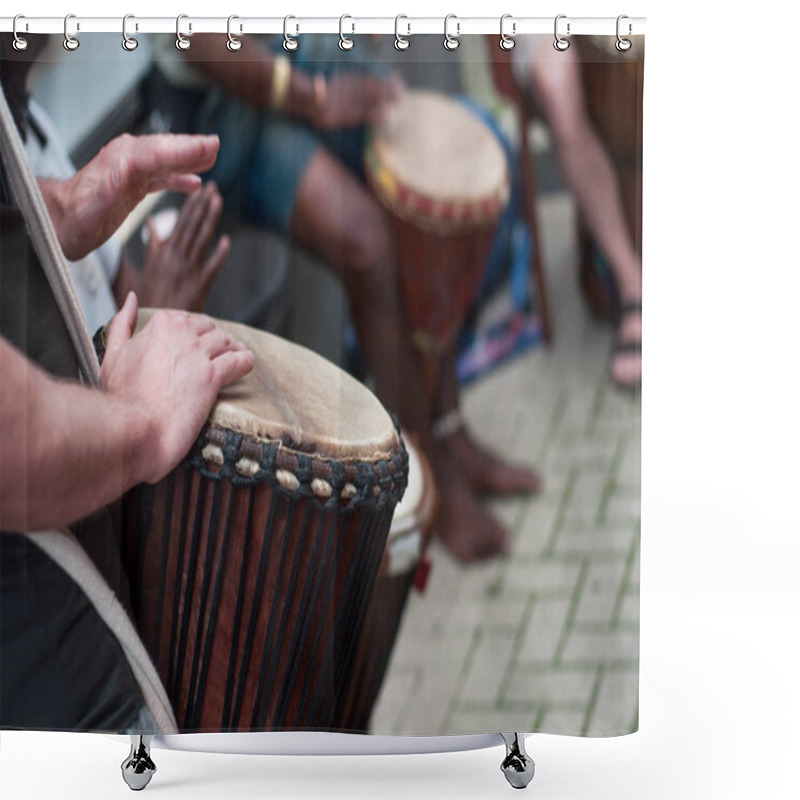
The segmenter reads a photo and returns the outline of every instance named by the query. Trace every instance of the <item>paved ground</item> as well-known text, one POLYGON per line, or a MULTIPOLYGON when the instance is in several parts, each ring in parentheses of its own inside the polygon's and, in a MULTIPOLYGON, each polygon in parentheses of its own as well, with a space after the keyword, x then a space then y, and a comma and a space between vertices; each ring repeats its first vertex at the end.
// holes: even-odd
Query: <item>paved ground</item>
POLYGON ((425 594, 411 597, 373 723, 374 733, 427 735, 511 730, 607 735, 629 731, 637 726, 640 487, 640 398, 622 394, 609 385, 606 368, 612 330, 588 318, 577 292, 573 206, 563 193, 542 199, 545 256, 555 312, 556 338, 551 348, 539 347, 508 364, 464 392, 464 412, 471 426, 511 456, 539 464, 546 480, 543 493, 535 498, 493 502, 493 508, 513 532, 514 552, 511 558, 468 569, 457 566, 438 545, 433 547, 434 568, 425 594))

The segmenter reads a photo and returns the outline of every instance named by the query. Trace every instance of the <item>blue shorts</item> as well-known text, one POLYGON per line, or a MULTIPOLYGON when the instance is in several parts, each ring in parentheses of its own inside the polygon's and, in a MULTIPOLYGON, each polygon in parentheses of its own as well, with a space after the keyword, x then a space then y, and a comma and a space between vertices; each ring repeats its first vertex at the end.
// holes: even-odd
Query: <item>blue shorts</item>
MULTIPOLYGON (((287 236, 290 231, 290 222, 299 189, 310 162, 319 147, 325 147, 356 175, 363 178, 363 154, 366 133, 363 127, 341 131, 319 131, 305 123, 247 105, 221 90, 215 90, 205 99, 194 127, 200 132, 219 134, 220 149, 216 164, 209 174, 218 184, 228 210, 249 222, 265 226, 287 236)), ((382 66, 359 57, 359 51, 369 50, 365 43, 349 52, 342 52, 338 47, 338 36, 320 35, 304 35, 295 53, 289 54, 294 69, 302 69, 312 74, 322 73, 328 77, 345 70, 368 70, 374 73, 382 66)))

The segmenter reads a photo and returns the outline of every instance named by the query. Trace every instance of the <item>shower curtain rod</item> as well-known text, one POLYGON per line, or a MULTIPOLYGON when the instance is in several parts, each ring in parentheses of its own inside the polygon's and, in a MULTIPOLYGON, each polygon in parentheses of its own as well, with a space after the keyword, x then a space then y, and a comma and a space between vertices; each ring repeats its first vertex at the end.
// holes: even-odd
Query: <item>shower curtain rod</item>
MULTIPOLYGON (((180 15, 180 31, 184 35, 191 33, 227 33, 229 29, 236 35, 249 34, 288 34, 295 37, 304 33, 381 34, 398 34, 405 36, 424 34, 444 35, 446 27, 451 36, 473 34, 500 34, 501 17, 460 17, 450 14, 446 24, 444 17, 358 17, 347 15, 340 17, 232 17, 229 24, 229 17, 200 17, 180 15)), ((64 34, 66 26, 71 37, 87 33, 123 33, 123 17, 84 17, 76 15, 66 17, 42 17, 17 15, 16 34, 64 34)), ((560 35, 617 35, 617 17, 573 17, 559 14, 558 29, 560 35)), ((517 17, 505 15, 501 28, 507 36, 530 34, 554 34, 555 17, 517 17)), ((125 27, 127 35, 158 33, 175 33, 178 21, 175 17, 139 17, 128 15, 125 27)), ((644 35, 645 17, 622 17, 620 32, 623 36, 644 35)), ((15 29, 13 16, 2 16, 0 20, 0 33, 12 33, 15 29)))

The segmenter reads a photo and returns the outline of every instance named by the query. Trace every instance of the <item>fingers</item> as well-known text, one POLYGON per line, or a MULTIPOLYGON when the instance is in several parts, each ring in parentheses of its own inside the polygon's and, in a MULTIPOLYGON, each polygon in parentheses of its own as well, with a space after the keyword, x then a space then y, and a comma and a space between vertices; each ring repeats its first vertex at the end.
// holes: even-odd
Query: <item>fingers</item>
POLYGON ((202 336, 210 331, 214 330, 216 326, 214 320, 210 317, 204 314, 186 313, 189 326, 197 336, 202 336))
POLYGON ((380 122, 384 120, 390 106, 402 96, 404 89, 403 83, 395 76, 385 79, 380 79, 370 75, 367 78, 364 89, 368 105, 368 122, 380 122))
POLYGON ((154 257, 159 250, 163 247, 164 241, 159 237, 158 230, 154 217, 152 216, 147 218, 146 224, 148 233, 148 239, 146 255, 146 259, 148 260, 154 257))
POLYGON ((405 83, 402 77, 399 73, 393 72, 387 81, 389 92, 389 100, 396 101, 402 98, 405 93, 406 88, 405 83))
POLYGON ((230 252, 231 246, 231 242, 229 237, 225 234, 219 241, 213 253, 205 263, 201 271, 200 280, 203 290, 207 290, 213 283, 226 260, 230 252))
POLYGON ((246 349, 244 344, 235 339, 233 335, 219 328, 215 328, 201 336, 201 343, 208 356, 212 360, 229 351, 240 350, 246 349))
POLYGON ((112 320, 109 326, 106 344, 106 352, 112 354, 125 344, 132 336, 136 326, 138 311, 138 301, 135 293, 130 291, 122 307, 112 320))
POLYGON ((183 203, 178 218, 171 236, 170 241, 176 251, 183 259, 188 260, 188 253, 197 234, 197 230, 201 224, 205 206, 206 190, 205 186, 189 195, 183 203))
POLYGON ((173 175, 199 175, 209 170, 214 163, 219 149, 219 137, 183 134, 153 134, 151 135, 135 137, 129 147, 132 170, 153 177, 173 175))
POLYGON ((242 378, 253 369, 255 361, 253 353, 248 349, 237 349, 225 352, 212 361, 217 391, 222 388, 242 378))
POLYGON ((170 174, 164 175, 152 176, 148 188, 148 192, 152 192, 164 190, 184 194, 190 194, 198 190, 202 184, 201 178, 196 174, 170 174))
POLYGON ((212 240, 222 212, 223 202, 214 182, 209 182, 204 188, 201 209, 196 234, 191 241, 188 256, 192 260, 201 260, 212 240))

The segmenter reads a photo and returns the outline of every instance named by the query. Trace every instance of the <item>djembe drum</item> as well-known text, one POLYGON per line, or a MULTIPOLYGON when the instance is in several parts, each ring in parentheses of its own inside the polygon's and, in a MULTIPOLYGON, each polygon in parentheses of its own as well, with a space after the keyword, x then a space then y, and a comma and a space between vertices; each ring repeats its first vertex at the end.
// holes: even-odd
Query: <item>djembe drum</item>
POLYGON ((132 604, 139 631, 164 682, 182 731, 339 729, 344 687, 353 664, 370 594, 381 563, 394 509, 406 486, 408 458, 401 439, 387 412, 366 388, 333 365, 304 348, 235 323, 217 323, 251 348, 257 360, 253 372, 221 393, 207 425, 184 462, 158 485, 137 487, 125 497, 123 509, 123 553, 130 580, 132 604))
POLYGON ((368 729, 370 718, 384 680, 410 592, 415 584, 423 588, 427 570, 424 554, 431 539, 436 505, 436 490, 430 466, 423 453, 411 441, 405 440, 409 458, 408 487, 404 496, 396 508, 380 569, 370 600, 355 659, 344 694, 344 702, 340 723, 343 730, 364 731, 368 729))
POLYGON ((498 220, 510 197, 510 177, 505 151, 489 127, 463 103, 432 91, 408 91, 388 111, 384 119, 372 128, 365 156, 366 177, 375 194, 390 213, 402 297, 413 332, 414 341, 422 356, 427 388, 432 400, 436 396, 440 356, 454 346, 461 324, 476 293, 492 244, 498 220))

